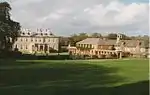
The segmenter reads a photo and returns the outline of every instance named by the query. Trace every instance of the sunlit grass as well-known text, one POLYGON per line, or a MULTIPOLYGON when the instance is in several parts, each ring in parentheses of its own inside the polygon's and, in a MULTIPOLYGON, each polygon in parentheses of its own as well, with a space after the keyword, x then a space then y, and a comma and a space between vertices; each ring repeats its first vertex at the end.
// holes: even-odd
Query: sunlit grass
MULTIPOLYGON (((1 79, 0 84, 0 94, 3 95, 9 95, 10 93, 11 92, 16 95, 16 93, 21 93, 18 95, 34 95, 41 95, 41 93, 53 95, 83 95, 82 91, 83 91, 85 95, 91 95, 92 91, 95 89, 97 93, 101 93, 101 95, 111 95, 111 93, 115 91, 116 95, 120 95, 122 88, 119 92, 116 88, 121 87, 127 87, 122 85, 128 85, 136 83, 143 82, 140 84, 144 84, 143 81, 148 81, 148 60, 146 59, 140 59, 118 60, 2 60, 1 58, 0 63, 0 71, 1 69, 0 75, 1 79), (73 94, 69 91, 75 91, 76 93, 77 94, 73 94), (26 90, 30 90, 28 91, 26 93, 26 90)), ((140 85, 138 86, 139 85, 135 86, 138 87, 139 91, 146 88, 140 85)), ((135 93, 131 93, 130 95, 134 94, 135 93)), ((131 88, 131 92, 132 90, 134 88, 131 88)), ((126 95, 125 93, 121 95, 126 95)), ((137 94, 140 95, 144 95, 142 94, 137 94)))

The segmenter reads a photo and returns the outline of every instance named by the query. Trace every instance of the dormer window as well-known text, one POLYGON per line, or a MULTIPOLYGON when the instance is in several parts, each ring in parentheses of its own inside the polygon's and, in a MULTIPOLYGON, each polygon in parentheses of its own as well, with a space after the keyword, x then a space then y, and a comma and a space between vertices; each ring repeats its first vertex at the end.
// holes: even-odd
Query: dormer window
POLYGON ((30 35, 30 33, 27 34, 30 35))
POLYGON ((51 32, 50 35, 53 35, 51 32))

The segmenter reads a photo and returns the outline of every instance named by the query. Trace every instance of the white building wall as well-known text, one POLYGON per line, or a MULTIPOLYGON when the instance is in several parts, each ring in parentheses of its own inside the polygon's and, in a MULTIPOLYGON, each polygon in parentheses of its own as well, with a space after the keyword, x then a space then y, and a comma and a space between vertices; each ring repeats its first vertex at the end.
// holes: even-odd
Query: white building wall
POLYGON ((16 41, 13 46, 13 49, 15 49, 17 45, 18 50, 22 52, 28 53, 32 53, 32 45, 39 44, 46 44, 50 46, 48 47, 54 48, 52 49, 58 50, 59 46, 59 38, 57 37, 18 37, 16 41), (45 42, 44 40, 45 38, 45 42))

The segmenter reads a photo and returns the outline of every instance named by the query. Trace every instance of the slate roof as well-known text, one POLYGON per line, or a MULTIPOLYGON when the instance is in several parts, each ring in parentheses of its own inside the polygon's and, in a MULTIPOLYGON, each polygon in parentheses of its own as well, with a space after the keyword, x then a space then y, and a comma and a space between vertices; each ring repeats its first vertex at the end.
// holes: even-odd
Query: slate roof
POLYGON ((78 44, 90 44, 97 45, 99 43, 99 39, 101 38, 87 38, 79 42, 76 43, 78 44))
MULTIPOLYGON (((79 44, 87 44, 100 45, 117 45, 116 42, 116 40, 111 40, 99 38, 87 38, 79 42, 76 43, 79 44)), ((128 47, 136 47, 138 42, 138 40, 121 40, 119 44, 120 46, 122 42, 125 42, 125 45, 128 47)), ((141 40, 140 43, 141 41, 141 47, 145 47, 144 41, 141 40)))
MULTIPOLYGON (((138 43, 138 40, 122 40, 121 42, 125 42, 125 45, 129 47, 136 47, 138 43)), ((145 47, 144 41, 140 40, 141 44, 141 47, 145 47)), ((120 43, 120 44, 121 44, 122 43, 120 43)))

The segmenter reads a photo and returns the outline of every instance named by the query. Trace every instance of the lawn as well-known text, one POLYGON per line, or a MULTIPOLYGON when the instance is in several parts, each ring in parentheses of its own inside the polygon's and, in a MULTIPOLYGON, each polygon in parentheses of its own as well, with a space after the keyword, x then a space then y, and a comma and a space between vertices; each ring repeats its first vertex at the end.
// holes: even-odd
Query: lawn
POLYGON ((7 60, 1 59, 0 62, 0 95, 149 95, 148 90, 149 82, 148 78, 149 70, 149 64, 147 59, 141 59, 119 60, 7 60))

